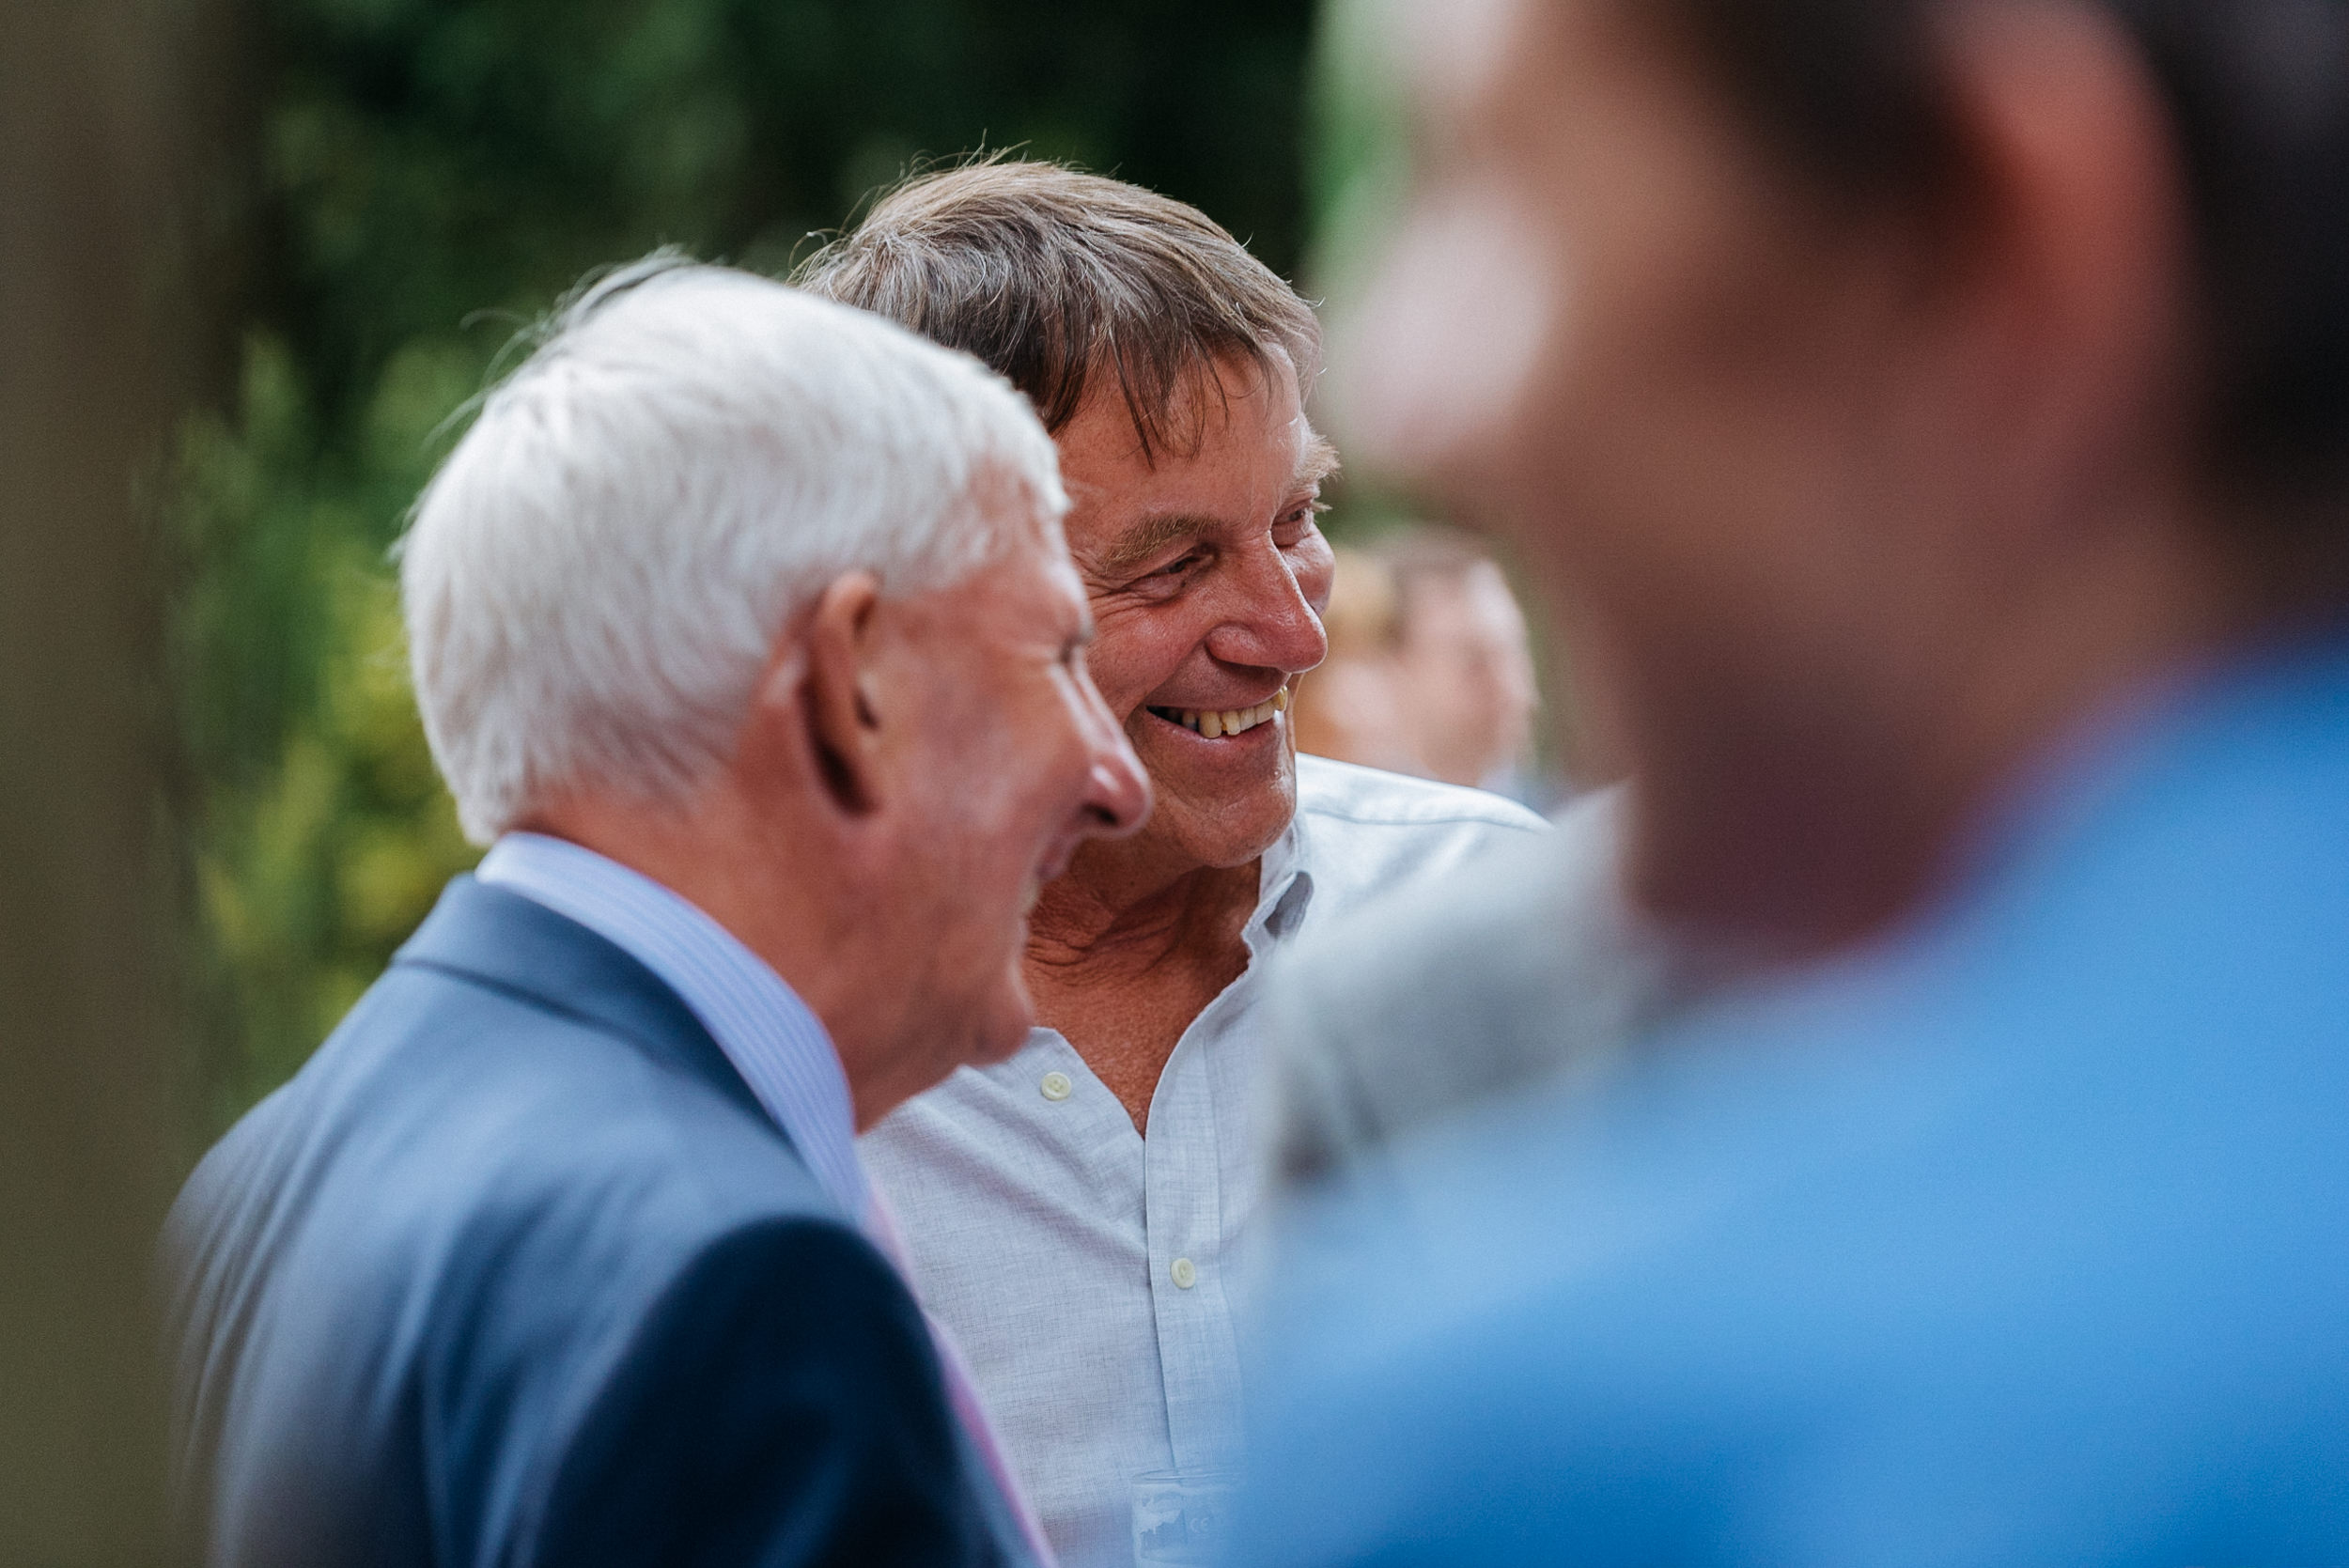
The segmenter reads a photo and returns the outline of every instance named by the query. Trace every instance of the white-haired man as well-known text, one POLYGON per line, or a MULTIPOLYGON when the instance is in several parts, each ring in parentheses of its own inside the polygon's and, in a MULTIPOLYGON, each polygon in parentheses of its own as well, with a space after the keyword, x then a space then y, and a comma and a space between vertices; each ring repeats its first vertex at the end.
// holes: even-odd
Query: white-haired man
POLYGON ((180 1464, 203 1555, 219 1563, 1025 1563, 1045 1557, 949 1343, 932 1337, 896 1274, 852 1135, 961 1063, 1007 1055, 1031 1020, 1019 963, 1026 908, 1087 835, 1128 831, 1147 813, 1147 787, 1084 669, 1089 613, 1058 532, 1064 501, 1050 443, 1025 405, 982 367, 870 318, 737 272, 653 262, 592 288, 486 407, 424 496, 405 552, 403 582, 420 707, 468 833, 492 845, 301 1074, 238 1125, 190 1181, 168 1232, 182 1364, 180 1464))

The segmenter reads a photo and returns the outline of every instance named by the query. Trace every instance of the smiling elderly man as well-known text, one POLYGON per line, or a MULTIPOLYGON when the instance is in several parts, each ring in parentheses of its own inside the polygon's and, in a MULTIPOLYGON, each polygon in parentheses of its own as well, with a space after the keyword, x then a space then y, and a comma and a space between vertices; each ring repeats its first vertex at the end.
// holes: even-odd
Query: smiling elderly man
POLYGON ((1128 831, 1147 810, 1146 785, 1083 668, 1090 618, 1057 528, 1065 502, 1046 432, 1002 380, 886 323, 742 273, 651 262, 591 289, 486 404, 421 501, 402 567, 406 615, 425 726, 469 835, 492 845, 295 1079, 250 1113, 202 1163, 174 1211, 168 1245, 181 1348, 180 1467, 203 1560, 224 1564, 1025 1564, 1046 1558, 950 1343, 933 1338, 890 1259, 895 1243, 859 1167, 852 1134, 960 1064, 1016 1049, 1033 1017, 1018 971, 1024 910, 1086 835, 1128 831))
POLYGON ((1056 438, 1072 503, 1066 531, 1097 625, 1091 669, 1152 781, 1158 808, 1138 836, 1084 847, 1034 909, 1024 970, 1042 1025, 1008 1063, 960 1072, 864 1138, 864 1157, 901 1217, 922 1297, 958 1335, 1055 1548, 1080 1568, 1128 1562, 1132 1483, 1143 1472, 1228 1463, 1239 1381, 1228 1270, 1252 1203, 1260 1059, 1259 970, 1274 947, 1372 895, 1442 876, 1481 848, 1540 830, 1540 819, 1496 797, 1296 755, 1285 713, 1298 676, 1321 661, 1332 557, 1316 526, 1318 489, 1335 459, 1302 411, 1320 351, 1315 316, 1288 287, 1197 210, 1129 185, 1034 163, 990 163, 923 179, 883 200, 857 230, 811 260, 800 282, 978 355, 1029 395, 1056 438))

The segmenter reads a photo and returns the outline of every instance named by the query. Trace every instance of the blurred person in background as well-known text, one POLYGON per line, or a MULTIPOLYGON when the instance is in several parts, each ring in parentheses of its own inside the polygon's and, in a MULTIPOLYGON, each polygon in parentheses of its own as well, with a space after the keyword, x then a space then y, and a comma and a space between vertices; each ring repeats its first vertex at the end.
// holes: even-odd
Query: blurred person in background
POLYGON ((1393 576, 1383 556, 1370 550, 1337 545, 1332 550, 1331 587, 1321 618, 1329 649, 1323 662, 1295 683, 1291 717, 1298 753, 1395 771, 1418 773, 1417 759, 1405 734, 1396 687, 1395 651, 1397 609, 1393 576))
POLYGON ((1330 650, 1324 663, 1299 686, 1296 730, 1300 752, 1486 789, 1532 803, 1541 791, 1532 773, 1533 722, 1539 700, 1525 617, 1490 551, 1456 530, 1417 524, 1361 548, 1339 548, 1329 607, 1322 614, 1330 650))
POLYGON ((1532 773, 1533 728, 1539 699, 1526 620, 1501 568, 1485 547, 1456 530, 1422 524, 1378 541, 1378 552, 1393 582, 1397 706, 1422 776, 1496 791, 1535 805, 1542 792, 1532 773))
MULTIPOLYGON (((1271 1286, 1242 1563, 2320 1564, 2349 1557, 2349 1376, 2337 1346, 2349 1312, 2349 9, 2303 0, 1419 0, 1403 10, 1422 163, 1408 222, 1340 359, 1359 440, 1509 534, 1557 602, 1579 705, 1633 774, 1623 878, 1642 918, 1771 972, 1600 1079, 1442 1128, 1293 1216, 1271 1286)), ((1397 968, 1359 1003, 1506 973, 1461 954, 1467 975, 1397 968)))
POLYGON ((1097 623, 1090 667, 1154 784, 1155 815, 1133 839, 1083 850, 1036 903, 1024 966, 1041 1025, 1009 1062, 960 1072, 865 1135, 863 1155, 902 1220, 922 1300, 957 1335, 1063 1562, 1102 1568, 1131 1561, 1135 1481, 1145 1472, 1206 1473, 1231 1463, 1240 1396, 1233 1265, 1256 1196, 1264 961, 1303 931, 1384 892, 1434 885, 1480 848, 1532 839, 1541 819, 1497 797, 1296 754, 1287 713, 1295 678, 1321 661, 1332 556, 1315 523, 1317 488, 1336 459, 1303 411, 1320 362, 1317 320, 1289 287, 1198 210, 1130 185, 1041 164, 994 162, 926 177, 900 188, 801 272, 806 287, 892 318, 995 366, 1031 397, 1057 442, 1072 507, 1066 526, 1097 623))
POLYGON ((892 326, 743 273, 650 261, 586 290, 484 408, 425 492, 404 548, 404 603, 423 720, 469 836, 491 844, 311 1061, 208 1155, 175 1206, 166 1244, 179 1337, 179 1470, 202 1559, 214 1563, 1032 1563, 1049 1560, 949 1342, 934 1338, 889 1256, 894 1243, 858 1165, 852 1135, 965 1061, 996 1059, 1023 1041, 1032 1014, 1018 968, 1024 910, 1086 836, 1131 831, 1148 809, 1147 785, 1083 669, 1091 619, 1058 532, 1065 503, 1049 438, 1000 380, 892 326))

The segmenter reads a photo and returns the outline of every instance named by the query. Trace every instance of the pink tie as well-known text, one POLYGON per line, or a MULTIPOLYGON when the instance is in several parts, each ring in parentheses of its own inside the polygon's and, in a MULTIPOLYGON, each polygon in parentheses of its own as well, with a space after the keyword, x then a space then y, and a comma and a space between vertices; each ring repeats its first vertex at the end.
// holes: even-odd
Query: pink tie
MULTIPOLYGON (((947 1329, 924 1309, 924 1315, 940 1362, 952 1406, 1014 1515, 1038 1568, 1056 1568, 1056 1560, 1002 1452, 1001 1446, 958 1348, 947 1329)), ((870 1188, 865 1228, 911 1289, 911 1274, 900 1233, 887 1204, 879 1190, 870 1188)))

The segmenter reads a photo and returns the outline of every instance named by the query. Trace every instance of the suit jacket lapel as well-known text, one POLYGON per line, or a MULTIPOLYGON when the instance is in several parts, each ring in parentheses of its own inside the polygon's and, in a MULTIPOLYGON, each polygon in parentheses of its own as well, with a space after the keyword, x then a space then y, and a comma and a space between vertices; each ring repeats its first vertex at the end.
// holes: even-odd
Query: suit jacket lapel
POLYGON ((394 964, 436 969, 517 994, 546 1009, 580 1019, 629 1039, 662 1062, 707 1083, 789 1141, 766 1113, 751 1089, 701 1022, 668 986, 634 957, 595 932, 516 893, 462 876, 454 879, 424 924, 394 957, 394 964))

